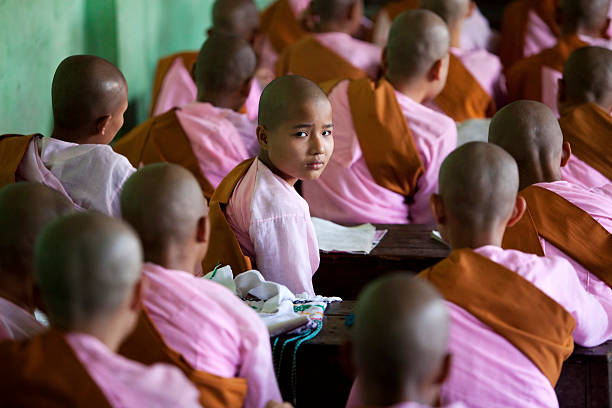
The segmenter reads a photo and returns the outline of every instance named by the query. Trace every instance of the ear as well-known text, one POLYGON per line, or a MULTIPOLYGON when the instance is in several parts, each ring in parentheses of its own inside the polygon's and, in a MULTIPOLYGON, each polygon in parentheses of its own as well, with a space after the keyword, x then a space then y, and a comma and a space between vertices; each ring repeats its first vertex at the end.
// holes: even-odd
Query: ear
POLYGON ((432 82, 441 80, 444 66, 444 61, 445 60, 441 59, 434 62, 434 63, 430 69, 429 74, 429 78, 432 82))
POLYGON ((136 312, 140 311, 141 307, 141 303, 143 296, 143 292, 145 284, 141 277, 135 285, 132 293, 132 297, 129 304, 131 310, 136 312))
POLYGON ((510 218, 507 223, 505 227, 510 227, 514 225, 521 219, 524 214, 526 210, 527 206, 525 199, 519 194, 516 198, 514 207, 511 214, 510 218))
POLYGON ((471 1, 470 4, 466 18, 469 18, 473 14, 476 9, 476 3, 475 1, 471 1))
POLYGON ((256 133, 258 142, 260 147, 263 149, 267 150, 268 140, 268 138, 267 131, 263 125, 258 125, 256 129, 256 133))
POLYGON ((439 194, 432 194, 430 197, 430 208, 435 219, 438 225, 443 225, 447 222, 445 210, 442 198, 439 194))
POLYGON ((571 152, 571 147, 569 143, 570 142, 564 141, 562 145, 562 156, 561 160, 560 167, 565 167, 569 161, 571 157, 572 153, 571 152))
POLYGON ((203 216, 198 219, 196 230, 196 241, 199 243, 204 243, 208 242, 209 238, 210 230, 210 224, 207 217, 203 216))
POLYGON ((447 353, 444 358, 441 365, 440 370, 437 377, 435 379, 435 384, 441 386, 448 378, 449 377, 452 364, 452 355, 449 353, 447 353))
POLYGON ((101 135, 105 135, 106 130, 107 132, 107 127, 110 122, 112 115, 106 115, 102 117, 101 117, 96 120, 96 128, 97 134, 101 135))

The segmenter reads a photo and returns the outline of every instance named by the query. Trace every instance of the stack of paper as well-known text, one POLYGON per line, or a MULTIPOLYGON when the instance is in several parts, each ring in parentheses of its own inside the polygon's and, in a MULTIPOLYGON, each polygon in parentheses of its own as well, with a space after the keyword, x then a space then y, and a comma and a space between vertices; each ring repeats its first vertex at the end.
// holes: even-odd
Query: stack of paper
POLYGON ((339 225, 327 220, 313 217, 312 221, 316 232, 319 248, 322 252, 344 252, 360 254, 368 254, 378 245, 388 230, 378 230, 370 223, 352 227, 347 227, 339 225))

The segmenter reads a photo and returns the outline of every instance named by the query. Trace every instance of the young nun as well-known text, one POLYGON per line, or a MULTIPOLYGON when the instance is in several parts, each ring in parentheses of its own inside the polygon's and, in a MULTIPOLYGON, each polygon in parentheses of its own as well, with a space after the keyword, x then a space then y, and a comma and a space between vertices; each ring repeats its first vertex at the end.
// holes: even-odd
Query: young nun
POLYGON ((562 168, 563 179, 589 187, 596 187, 612 183, 612 51, 601 47, 584 47, 573 52, 564 67, 563 77, 559 85, 559 111, 561 115, 559 121, 564 138, 572 147, 572 156, 566 166, 562 168))
MULTIPOLYGON (((282 400, 274 372, 268 331, 260 318, 234 294, 217 283, 194 276, 201 270, 201 263, 211 239, 207 205, 196 180, 187 170, 175 164, 159 163, 143 167, 128 180, 122 194, 122 212, 124 217, 137 231, 141 239, 144 251, 143 279, 145 284, 142 296, 143 312, 156 330, 166 347, 175 351, 198 372, 198 376, 211 375, 218 377, 216 389, 202 391, 201 401, 204 406, 261 407, 271 400, 282 400), (226 395, 237 383, 242 393, 235 399, 210 401, 211 395, 226 395)), ((122 355, 149 364, 156 361, 152 352, 143 354, 142 350, 160 342, 150 341, 144 326, 140 324, 121 349, 122 355)))
MULTIPOLYGON (((356 367, 361 399, 364 407, 421 408, 436 406, 442 384, 448 376, 452 359, 448 351, 449 323, 449 314, 444 300, 432 286, 420 279, 404 274, 397 274, 378 279, 367 286, 359 298, 355 311, 355 323, 351 330, 351 335, 353 346, 353 360, 356 367)), ((446 407, 460 408, 464 406, 460 402, 446 407)))
MULTIPOLYGON (((151 105, 151 117, 164 113, 173 108, 188 104, 196 100, 198 93, 194 71, 194 66, 198 57, 198 51, 185 51, 162 57, 158 62, 155 72, 151 105)), ((253 0, 215 0, 212 9, 212 25, 207 33, 209 37, 216 34, 231 35, 241 38, 254 48, 258 45, 259 19, 257 8, 253 0)), ((261 84, 256 80, 251 82, 248 92, 248 97, 239 108, 247 113, 250 119, 256 119, 259 96, 261 92, 261 84)))
POLYGON ((0 343, 0 377, 0 406, 53 406, 126 407, 198 407, 197 391, 177 368, 165 365, 145 366, 115 354, 121 342, 133 328, 138 315, 141 286, 142 251, 136 234, 123 222, 95 212, 88 212, 64 216, 52 222, 43 231, 37 241, 35 252, 36 276, 50 319, 52 329, 26 340, 0 343))
POLYGON ((425 10, 409 10, 394 20, 385 54, 385 77, 375 83, 367 79, 352 81, 348 80, 337 83, 328 94, 333 107, 336 148, 328 167, 319 180, 303 182, 303 193, 311 208, 312 215, 342 223, 434 223, 429 207, 429 197, 437 188, 439 166, 448 153, 457 146, 457 129, 452 119, 423 105, 422 102, 434 99, 446 84, 449 54, 449 32, 443 20, 433 13, 425 10))
POLYGON ((34 313, 37 308, 41 307, 34 277, 34 245, 37 237, 46 224, 64 214, 75 211, 70 201, 60 193, 39 183, 20 182, 0 189, 0 339, 10 339, 21 340, 42 332, 45 328, 35 317, 34 313))
POLYGON ((54 125, 51 137, 44 137, 40 134, 28 135, 0 135, 0 186, 17 181, 40 182, 63 193, 80 209, 91 209, 115 216, 120 215, 119 198, 122 185, 135 170, 126 158, 116 153, 108 146, 123 124, 123 115, 127 108, 127 83, 120 71, 111 63, 101 58, 89 55, 74 55, 63 60, 56 70, 52 85, 52 101, 54 125))
MULTIPOLYGON (((561 256, 572 264, 583 287, 597 298, 607 311, 608 319, 612 323, 612 276, 610 272, 612 261, 612 198, 601 188, 589 189, 581 185, 562 180, 562 168, 570 159, 570 148, 568 143, 564 142, 560 127, 553 113, 543 104, 532 101, 520 101, 507 106, 495 116, 490 128, 489 141, 503 148, 514 157, 519 165, 521 194, 527 202, 527 215, 515 226, 507 230, 503 246, 544 256, 561 256)), ((605 339, 612 339, 612 324, 609 324, 605 339)))
POLYGON ((332 132, 332 108, 327 96, 316 84, 300 76, 285 76, 274 80, 264 90, 260 104, 257 136, 260 146, 260 153, 256 159, 243 162, 232 171, 221 183, 211 200, 211 221, 213 236, 218 237, 213 241, 204 263, 205 270, 210 270, 219 263, 231 265, 236 274, 249 267, 239 253, 250 257, 267 280, 283 284, 296 294, 304 292, 313 296, 312 276, 319 266, 319 249, 307 202, 296 192, 294 185, 299 180, 310 180, 318 178, 325 168, 334 147, 332 132), (232 254, 226 252, 233 248, 232 254))
POLYGON ((492 117, 496 110, 496 106, 502 105, 504 97, 502 71, 502 67, 498 57, 483 49, 467 50, 461 49, 461 34, 466 21, 471 11, 471 0, 420 0, 421 8, 434 12, 446 22, 449 28, 451 41, 448 79, 444 88, 431 104, 433 106, 451 117, 457 122, 462 122, 469 119, 479 119, 492 117))
POLYGON ((313 20, 313 33, 305 37, 285 49, 279 59, 276 66, 276 75, 280 76, 290 73, 303 76, 317 83, 340 78, 348 78, 355 79, 368 77, 374 80, 379 78, 382 49, 375 45, 356 39, 352 37, 359 29, 363 14, 363 0, 313 0, 310 5, 309 18, 313 20))
POLYGON ((433 284, 446 299, 451 318, 449 350, 453 357, 453 365, 448 379, 442 387, 441 399, 443 403, 460 401, 471 407, 558 407, 554 387, 561 372, 562 363, 572 352, 574 342, 588 347, 604 342, 607 320, 604 309, 595 298, 584 290, 570 264, 560 257, 542 257, 513 250, 501 249, 505 229, 518 221, 524 212, 525 202, 518 196, 519 174, 516 162, 502 149, 492 144, 474 141, 460 147, 446 158, 440 170, 439 193, 432 196, 432 206, 441 234, 453 249, 448 258, 418 275, 433 284))
POLYGON ((220 34, 212 34, 203 45, 194 68, 194 75, 198 89, 197 100, 149 119, 119 140, 113 147, 118 152, 126 156, 134 166, 158 162, 170 162, 180 164, 192 172, 197 179, 206 197, 210 198, 214 190, 225 176, 239 163, 257 154, 258 146, 255 134, 256 125, 248 119, 246 115, 239 112, 247 97, 256 67, 256 57, 251 47, 239 37, 220 34))
POLYGON ((512 65, 506 73, 508 96, 509 102, 525 99, 536 100, 544 103, 557 114, 558 80, 562 75, 564 65, 572 52, 576 49, 591 45, 601 46, 612 49, 612 42, 608 41, 606 31, 610 25, 608 14, 611 5, 609 0, 561 0, 562 23, 561 28, 561 36, 556 44, 551 48, 546 49, 537 54, 519 61, 512 65))

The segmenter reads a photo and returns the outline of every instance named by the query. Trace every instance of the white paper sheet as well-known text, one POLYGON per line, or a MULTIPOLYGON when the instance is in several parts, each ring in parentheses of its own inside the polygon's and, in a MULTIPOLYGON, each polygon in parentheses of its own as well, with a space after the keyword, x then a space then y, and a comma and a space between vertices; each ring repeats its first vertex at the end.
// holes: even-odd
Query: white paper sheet
POLYGON ((387 230, 377 230, 371 223, 351 227, 347 227, 336 224, 330 221, 314 217, 311 218, 316 232, 319 248, 323 252, 343 252, 363 254, 369 254, 378 244, 386 234, 387 230))

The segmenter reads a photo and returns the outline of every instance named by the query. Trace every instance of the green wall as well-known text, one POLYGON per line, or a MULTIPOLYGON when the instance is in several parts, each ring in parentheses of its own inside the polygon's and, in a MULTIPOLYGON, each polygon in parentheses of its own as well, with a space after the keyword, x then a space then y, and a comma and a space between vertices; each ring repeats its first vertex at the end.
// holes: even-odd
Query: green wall
MULTIPOLYGON (((128 81, 130 106, 126 115, 126 127, 132 126, 146 118, 149 107, 152 80, 156 62, 162 56, 181 50, 198 49, 205 37, 205 32, 210 24, 210 11, 213 0, 0 0, 0 95, 0 133, 50 133, 52 126, 50 90, 53 73, 60 61, 69 55, 83 53, 92 54, 107 58, 121 69, 128 81)), ((258 0, 258 6, 268 5, 272 0, 258 0)))

